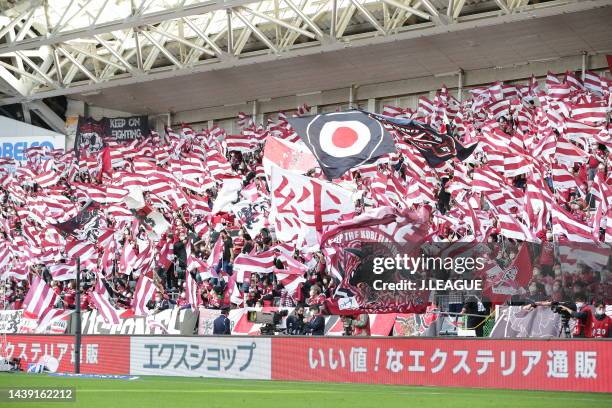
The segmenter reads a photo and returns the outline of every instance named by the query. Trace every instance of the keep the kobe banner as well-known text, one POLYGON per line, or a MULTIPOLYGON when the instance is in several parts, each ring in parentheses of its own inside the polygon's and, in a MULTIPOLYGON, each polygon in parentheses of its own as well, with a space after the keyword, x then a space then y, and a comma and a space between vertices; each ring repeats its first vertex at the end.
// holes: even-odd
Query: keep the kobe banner
POLYGON ((414 213, 399 214, 389 207, 383 207, 342 223, 322 236, 321 247, 334 277, 337 281, 337 289, 333 298, 327 301, 326 305, 331 314, 351 314, 359 312, 372 313, 422 313, 426 308, 429 291, 416 288, 399 292, 393 288, 383 288, 380 283, 406 282, 415 281, 419 275, 413 274, 409 271, 393 267, 385 267, 375 273, 376 266, 380 259, 392 259, 402 254, 417 256, 418 248, 426 238, 428 213, 414 213))
POLYGON ((79 117, 75 141, 75 152, 82 150, 89 152, 96 152, 101 150, 105 145, 105 140, 110 140, 120 142, 133 140, 148 136, 150 132, 148 117, 144 115, 138 116, 109 118, 105 117, 99 120, 96 120, 90 117, 79 117))

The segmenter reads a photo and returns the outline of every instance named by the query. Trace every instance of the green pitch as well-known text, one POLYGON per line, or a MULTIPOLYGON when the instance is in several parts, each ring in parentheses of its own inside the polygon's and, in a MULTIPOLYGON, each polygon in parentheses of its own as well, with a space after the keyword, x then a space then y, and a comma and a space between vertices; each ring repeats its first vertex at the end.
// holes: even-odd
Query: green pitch
POLYGON ((132 381, 120 380, 69 378, 61 378, 38 374, 0 374, 0 388, 25 387, 75 387, 77 402, 28 403, 24 402, 12 403, 0 402, 0 407, 33 408, 45 407, 56 408, 64 407, 73 408, 188 408, 192 407, 221 408, 239 407, 244 408, 286 408, 311 407, 354 408, 358 407, 377 408, 447 408, 480 408, 484 407, 505 408, 525 408, 529 407, 546 408, 572 407, 603 408, 612 406, 612 394, 494 390, 457 388, 420 387, 350 384, 258 381, 171 377, 142 377, 132 381))

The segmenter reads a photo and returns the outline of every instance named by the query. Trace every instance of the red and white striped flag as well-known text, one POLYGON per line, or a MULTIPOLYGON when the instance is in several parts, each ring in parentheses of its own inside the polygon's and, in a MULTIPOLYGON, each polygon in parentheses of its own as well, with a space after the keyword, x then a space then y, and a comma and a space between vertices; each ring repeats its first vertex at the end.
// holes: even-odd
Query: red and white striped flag
POLYGON ((56 295, 50 286, 47 285, 39 276, 35 276, 28 292, 24 300, 24 304, 25 312, 29 313, 29 314, 38 318, 48 309, 54 305, 56 300, 56 295))
POLYGON ((552 178, 555 189, 568 189, 572 188, 577 187, 576 180, 575 176, 572 174, 566 166, 558 164, 554 161, 552 164, 552 178))
POLYGON ((580 104, 576 104, 570 105, 571 113, 571 117, 576 121, 587 124, 592 125, 605 122, 607 119, 607 115, 609 108, 602 103, 582 103, 580 104))
POLYGON ((61 264, 49 265, 49 270, 53 279, 53 280, 60 281, 76 279, 76 274, 77 266, 75 260, 67 260, 66 263, 61 264))
POLYGON ((195 280, 190 272, 186 272, 186 280, 185 284, 187 300, 189 303, 193 311, 197 310, 201 302, 201 298, 198 294, 198 289, 197 284, 195 280))
POLYGON ((51 307, 45 310, 44 310, 39 319, 37 327, 34 333, 44 333, 47 328, 57 321, 65 318, 74 312, 74 310, 66 309, 56 309, 51 307))
POLYGON ((288 273, 284 270, 276 270, 275 273, 277 281, 285 288, 290 296, 295 300, 296 298, 297 291, 299 288, 300 283, 304 283, 306 280, 299 274, 292 273, 288 273))
POLYGON ((149 278, 143 274, 141 274, 138 280, 134 293, 134 297, 131 306, 133 310, 135 315, 140 316, 145 316, 149 314, 149 310, 147 308, 147 304, 151 299, 155 292, 156 288, 153 281, 149 278))
POLYGON ((605 79, 597 74, 591 71, 586 71, 585 74, 584 84, 585 88, 590 91, 598 93, 603 95, 604 89, 604 85, 605 79))
POLYGON ((45 188, 51 187, 57 184, 60 180, 60 176, 57 171, 51 169, 36 176, 34 180, 40 187, 45 188))
POLYGON ((533 233, 529 227, 517 220, 516 216, 508 214, 502 213, 498 213, 497 217, 501 235, 505 236, 508 238, 515 239, 523 241, 532 242, 537 242, 537 237, 533 233))
POLYGON ((427 98, 423 96, 420 96, 418 100, 418 110, 419 116, 426 117, 428 117, 427 118, 433 114, 434 110, 434 105, 432 101, 427 98))
POLYGON ((553 234, 558 235, 565 235, 569 241, 580 242, 593 242, 592 232, 592 228, 573 217, 573 215, 556 203, 552 203, 552 214, 553 234))
POLYGON ((238 124, 241 128, 251 127, 254 123, 252 116, 248 115, 247 114, 243 112, 239 112, 237 120, 238 124))
POLYGON ((224 141, 227 151, 235 151, 246 152, 254 150, 257 146, 257 140, 247 135, 241 134, 236 135, 227 135, 224 141))
POLYGON ((559 163, 565 163, 571 165, 577 162, 582 163, 588 161, 588 156, 586 152, 571 143, 564 138, 560 136, 557 141, 556 150, 555 149, 556 158, 559 163))
POLYGON ((552 84, 548 86, 548 96, 552 99, 564 100, 570 96, 571 90, 570 85, 566 84, 552 84))
MULTIPOLYGON (((275 263, 276 254, 273 250, 268 250, 254 255, 242 254, 239 255, 234 259, 233 270, 238 273, 248 271, 246 272, 261 273, 269 273, 273 272, 275 263)), ((243 280, 237 279, 240 283, 243 280)))
POLYGON ((497 173, 491 170, 488 166, 484 166, 475 169, 473 174, 472 189, 474 191, 495 191, 500 190, 505 183, 502 177, 497 173))
POLYGON ((120 324, 120 314, 118 310, 114 308, 110 302, 108 292, 102 281, 99 276, 92 294, 91 300, 95 307, 106 323, 111 324, 120 324))
POLYGON ((132 272, 134 264, 137 260, 137 256, 131 243, 130 242, 126 242, 123 247, 123 249, 120 260, 119 266, 119 270, 121 273, 129 275, 132 272))

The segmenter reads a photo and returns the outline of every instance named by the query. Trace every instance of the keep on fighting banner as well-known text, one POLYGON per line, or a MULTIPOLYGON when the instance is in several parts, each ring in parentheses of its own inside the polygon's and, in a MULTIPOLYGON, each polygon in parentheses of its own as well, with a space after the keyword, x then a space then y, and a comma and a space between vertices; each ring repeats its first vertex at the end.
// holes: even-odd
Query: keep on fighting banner
POLYGON ((150 130, 147 115, 139 116, 108 118, 105 117, 99 120, 95 120, 89 117, 79 117, 76 131, 75 144, 75 152, 79 152, 81 148, 91 152, 101 150, 104 145, 103 139, 108 138, 118 142, 125 141, 129 141, 150 135, 150 130))
MULTIPOLYGON (((3 334, 32 333, 38 328, 38 319, 25 318, 23 315, 23 309, 19 310, 4 310, 0 311, 0 333, 3 334)), ((71 317, 70 315, 55 321, 44 330, 44 333, 49 334, 63 334, 67 332, 70 325, 71 317)))
MULTIPOLYGON (((415 385, 597 392, 612 392, 612 344, 605 340, 499 340, 447 339, 339 338, 312 338, 304 337, 286 338, 140 336, 84 336, 81 352, 82 373, 149 375, 198 376, 202 377, 369 383, 415 385)), ((24 367, 46 355, 56 357, 60 363, 58 371, 67 372, 73 371, 74 355, 74 336, 8 335, 1 352, 10 358, 21 358, 24 367)))
POLYGON ((152 315, 148 319, 144 317, 138 317, 122 318, 119 324, 107 324, 97 310, 85 312, 82 317, 82 334, 137 335, 143 335, 164 334, 164 327, 168 334, 189 335, 193 334, 198 316, 198 312, 194 312, 189 309, 182 309, 175 308, 162 311, 152 315))
POLYGON ((57 136, 32 136, 10 137, 0 137, 0 157, 20 161, 26 160, 25 152, 28 148, 35 147, 45 147, 51 150, 65 148, 65 135, 59 135, 57 136))

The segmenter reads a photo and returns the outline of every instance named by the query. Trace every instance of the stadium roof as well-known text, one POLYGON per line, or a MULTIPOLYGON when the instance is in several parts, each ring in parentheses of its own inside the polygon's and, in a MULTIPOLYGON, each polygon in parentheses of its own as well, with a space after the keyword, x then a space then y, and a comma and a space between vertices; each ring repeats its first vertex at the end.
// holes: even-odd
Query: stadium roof
POLYGON ((367 83, 436 74, 454 69, 473 69, 497 67, 576 54, 582 51, 597 52, 610 49, 612 9, 610 0, 552 0, 268 0, 256 2, 249 0, 56 0, 50 1, 32 0, 20 2, 0 15, 0 104, 35 101, 46 97, 66 95, 126 111, 154 113, 185 110, 277 96, 337 88, 355 83, 367 83))

